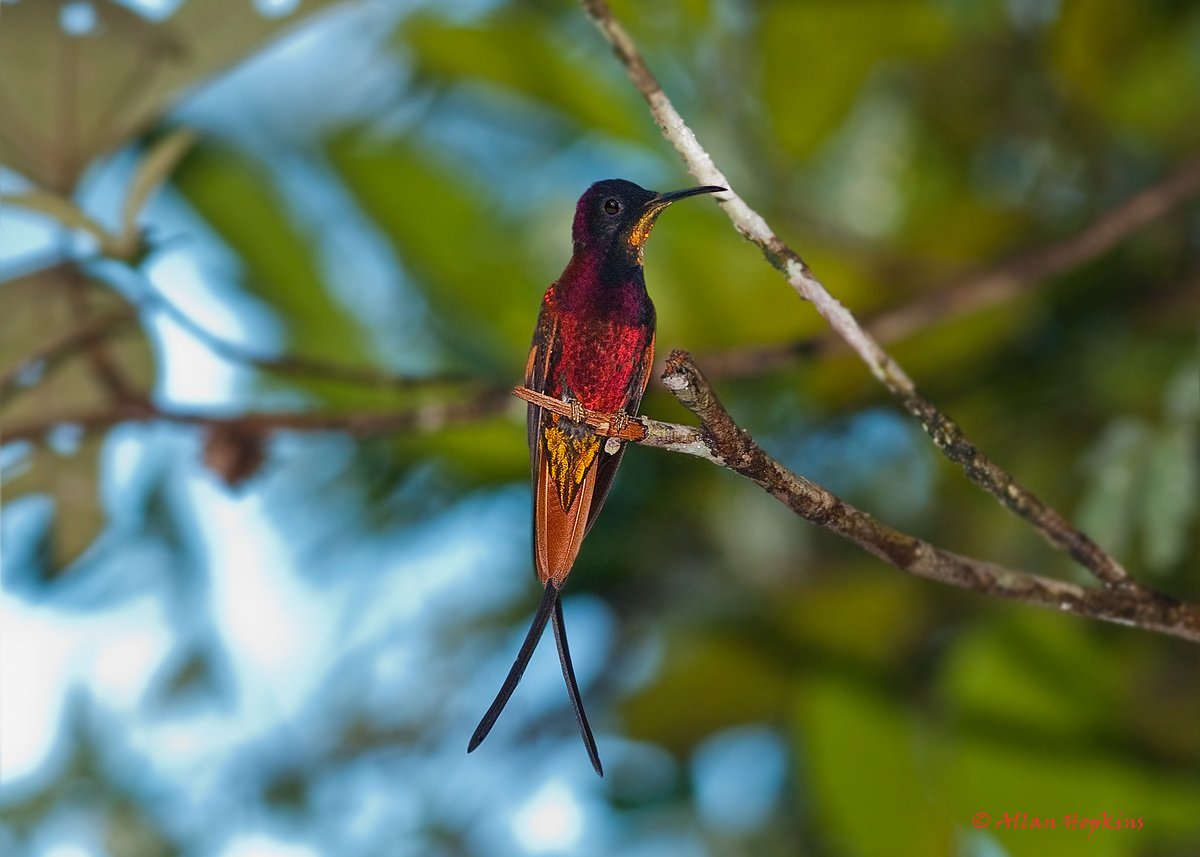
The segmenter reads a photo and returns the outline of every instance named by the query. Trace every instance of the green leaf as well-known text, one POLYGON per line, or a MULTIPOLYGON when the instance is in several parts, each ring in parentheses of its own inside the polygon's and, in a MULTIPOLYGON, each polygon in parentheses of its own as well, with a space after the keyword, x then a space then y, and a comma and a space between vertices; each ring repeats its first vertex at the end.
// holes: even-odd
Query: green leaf
POLYGON ((595 129, 625 139, 646 140, 654 132, 637 97, 621 76, 607 74, 611 69, 607 57, 599 51, 580 51, 578 47, 566 44, 554 33, 553 21, 530 11, 507 7, 491 17, 469 25, 453 24, 428 16, 416 16, 400 29, 400 37, 414 55, 416 70, 435 79, 456 82, 478 82, 520 93, 573 119, 587 130, 595 129))
POLYGON ((1090 478, 1079 509, 1080 524, 1106 549, 1120 553, 1128 552, 1133 546, 1135 536, 1140 536, 1141 556, 1149 570, 1164 573, 1183 560, 1189 547, 1200 508, 1200 382, 1197 363, 1188 362, 1168 380, 1164 395, 1165 421, 1158 427, 1130 417, 1118 420, 1109 426, 1085 460, 1090 478))
POLYGON ((1078 513, 1080 527, 1094 538, 1105 550, 1118 555, 1126 555, 1132 540, 1144 457, 1151 434, 1150 428, 1140 420, 1125 418, 1113 422, 1087 457, 1089 479, 1078 513))
POLYGON ((1153 571, 1165 571, 1183 560, 1200 516, 1200 363, 1188 362, 1169 379, 1164 396, 1166 424, 1152 439, 1147 453, 1144 502, 1141 507, 1141 522, 1144 535, 1143 551, 1147 565, 1153 571))
POLYGON ((774 607, 789 636, 829 655, 836 653, 837 660, 876 665, 882 668, 898 668, 913 649, 928 620, 929 599, 927 589, 923 583, 902 575, 881 573, 877 560, 865 556, 860 559, 861 573, 843 573, 834 578, 810 582, 800 597, 779 600, 774 607), (854 621, 848 623, 847 616, 854 616, 854 621))
POLYGON ((930 793, 926 770, 921 766, 923 737, 906 706, 896 699, 883 696, 831 676, 806 681, 799 701, 798 737, 807 766, 807 778, 830 841, 841 843, 837 853, 869 855, 885 854, 900 857, 952 853, 953 828, 935 795, 930 793))
MULTIPOLYGON (((331 292, 321 272, 315 249, 315 236, 305 234, 288 216, 287 203, 276 191, 266 173, 232 150, 200 145, 189 154, 175 173, 174 184, 244 263, 244 286, 268 304, 286 328, 290 353, 350 365, 370 364, 372 355, 363 327, 331 292)), ((328 400, 362 402, 363 391, 348 389, 348 385, 314 380, 305 383, 307 389, 328 400)))
POLYGON ((729 727, 754 722, 770 722, 778 719, 787 708, 790 691, 786 673, 767 661, 752 646, 708 631, 677 640, 670 646, 663 672, 654 683, 626 703, 624 713, 625 731, 631 738, 653 741, 678 752, 686 751, 713 733, 729 727))
MULTIPOLYGON (((1012 609, 960 639, 949 655, 940 680, 942 690, 958 710, 981 713, 1017 726, 1023 724, 1055 737, 1083 733, 1105 722, 1122 700, 1130 673, 1122 669, 1102 670, 1095 640, 1081 623, 1042 611, 1012 609)), ((1107 659, 1115 668, 1122 662, 1116 654, 1107 659)))
POLYGON ((1200 435, 1195 426, 1180 426, 1165 430, 1153 438, 1148 449, 1144 504, 1141 508, 1144 538, 1143 551, 1147 566, 1154 571, 1165 571, 1180 561, 1186 553, 1197 518, 1200 489, 1200 435))
POLYGON ((183 90, 238 59, 284 27, 308 15, 332 0, 310 0, 290 16, 265 17, 244 0, 208 0, 184 3, 166 22, 154 23, 111 0, 93 0, 87 5, 95 14, 95 26, 78 36, 67 33, 60 22, 62 11, 72 0, 23 0, 3 6, 4 51, 0 52, 0 80, 4 80, 4 122, 0 124, 0 160, 44 188, 67 195, 91 160, 123 144, 154 121, 183 90))
POLYGON ((1177 425, 1200 424, 1200 362, 1190 361, 1173 374, 1167 383, 1164 395, 1164 410, 1169 423, 1177 425))
POLYGON ((951 31, 934 3, 879 0, 848 2, 841 0, 819 0, 801 3, 771 3, 764 8, 759 23, 765 69, 762 96, 773 120, 779 142, 793 157, 810 154, 840 122, 855 101, 870 71, 887 59, 929 56, 947 43, 951 31))
POLYGON ((1200 63, 1196 59, 1195 34, 1200 23, 1200 13, 1194 8, 1182 15, 1178 4, 1129 3, 1118 0, 1072 0, 1065 4, 1051 47, 1051 67, 1063 89, 1103 119, 1139 135, 1157 134, 1190 145, 1195 122, 1194 95, 1200 85, 1200 63))
MULTIPOLYGON (((471 185, 452 165, 404 140, 369 141, 350 133, 327 144, 329 158, 362 207, 390 239, 398 255, 443 322, 442 333, 458 354, 470 356, 479 367, 507 380, 519 377, 537 316, 539 300, 549 280, 533 273, 533 256, 522 234, 529 224, 505 219, 485 188, 471 185)), ((564 222, 564 250, 568 244, 564 222)))
POLYGON ((527 477, 529 459, 524 424, 507 416, 493 419, 482 419, 466 424, 445 426, 434 432, 413 432, 396 435, 393 448, 402 459, 415 462, 437 460, 446 465, 448 470, 455 475, 459 483, 473 486, 510 483, 527 477))

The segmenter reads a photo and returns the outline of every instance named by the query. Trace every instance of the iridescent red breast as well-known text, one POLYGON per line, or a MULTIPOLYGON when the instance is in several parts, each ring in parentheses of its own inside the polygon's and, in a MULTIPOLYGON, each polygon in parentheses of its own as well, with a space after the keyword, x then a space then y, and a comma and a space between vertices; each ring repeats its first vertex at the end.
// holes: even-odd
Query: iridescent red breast
POLYGON ((572 396, 589 409, 609 413, 625 410, 630 413, 630 388, 640 376, 644 361, 653 359, 646 349, 653 343, 655 323, 654 310, 638 270, 630 273, 630 281, 616 285, 582 280, 561 282, 546 294, 547 309, 557 315, 561 351, 548 376, 546 393, 555 397, 572 396))

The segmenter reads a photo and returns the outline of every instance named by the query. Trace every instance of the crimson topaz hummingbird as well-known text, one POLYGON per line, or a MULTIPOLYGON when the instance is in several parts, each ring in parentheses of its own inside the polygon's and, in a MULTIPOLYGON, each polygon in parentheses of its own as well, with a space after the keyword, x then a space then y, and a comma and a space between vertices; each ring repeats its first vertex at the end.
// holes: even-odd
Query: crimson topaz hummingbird
MULTIPOLYGON (((643 247, 659 214, 672 202, 692 195, 725 191, 722 187, 706 186, 659 194, 624 180, 612 179, 594 183, 579 199, 572 228, 573 254, 562 274, 545 292, 526 367, 524 384, 529 389, 606 414, 635 416, 648 382, 653 360, 656 317, 643 277, 643 247)), ((602 776, 602 767, 578 688, 568 648, 559 593, 573 565, 583 539, 599 514, 625 450, 616 440, 606 444, 587 424, 529 405, 528 428, 533 494, 533 551, 535 568, 545 591, 529 632, 498 694, 467 746, 470 753, 485 739, 518 684, 548 621, 552 622, 559 657, 570 700, 593 767, 602 776)))

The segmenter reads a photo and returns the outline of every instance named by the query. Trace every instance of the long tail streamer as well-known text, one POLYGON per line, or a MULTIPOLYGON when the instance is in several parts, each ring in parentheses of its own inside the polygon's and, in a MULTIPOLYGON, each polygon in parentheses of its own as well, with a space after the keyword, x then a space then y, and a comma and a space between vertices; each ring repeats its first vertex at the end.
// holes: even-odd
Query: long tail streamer
POLYGON ((572 706, 591 762, 597 774, 603 778, 603 770, 597 747, 588 721, 572 664, 566 634, 561 601, 556 598, 554 607, 553 628, 563 674, 572 706))
POLYGON ((468 745, 467 753, 472 752, 480 745, 490 732, 523 676, 531 657, 558 602, 558 592, 553 583, 548 580, 542 599, 525 640, 499 692, 477 727, 468 745))

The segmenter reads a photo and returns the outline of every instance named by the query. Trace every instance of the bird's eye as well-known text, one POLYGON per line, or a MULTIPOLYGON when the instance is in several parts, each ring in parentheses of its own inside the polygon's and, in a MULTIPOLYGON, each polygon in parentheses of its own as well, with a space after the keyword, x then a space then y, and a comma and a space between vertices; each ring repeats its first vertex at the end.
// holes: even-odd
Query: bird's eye
POLYGON ((620 213, 622 209, 622 205, 618 199, 609 197, 603 203, 603 210, 607 215, 614 216, 620 213))

